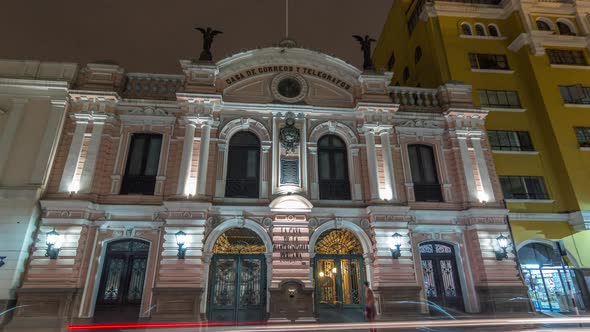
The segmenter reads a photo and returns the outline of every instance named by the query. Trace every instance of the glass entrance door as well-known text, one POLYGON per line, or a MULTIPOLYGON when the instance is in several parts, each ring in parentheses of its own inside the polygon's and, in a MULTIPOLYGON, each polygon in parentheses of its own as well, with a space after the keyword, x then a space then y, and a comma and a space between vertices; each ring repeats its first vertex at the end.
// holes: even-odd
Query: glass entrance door
POLYGON ((321 321, 355 321, 362 320, 362 308, 364 301, 363 287, 364 277, 364 273, 362 263, 362 256, 358 255, 316 255, 315 262, 315 286, 318 311, 321 321))
MULTIPOLYGON (((421 262, 422 268, 424 287, 427 299, 432 302, 444 308, 453 308, 463 311, 464 307, 458 274, 454 248, 448 244, 436 242, 430 242, 420 245, 421 262)), ((438 311, 430 309, 431 313, 435 313, 438 311)))
POLYGON ((261 321, 265 319, 266 289, 266 265, 264 255, 258 254, 217 254, 213 256, 210 282, 209 305, 209 320, 216 322, 230 322, 261 321))

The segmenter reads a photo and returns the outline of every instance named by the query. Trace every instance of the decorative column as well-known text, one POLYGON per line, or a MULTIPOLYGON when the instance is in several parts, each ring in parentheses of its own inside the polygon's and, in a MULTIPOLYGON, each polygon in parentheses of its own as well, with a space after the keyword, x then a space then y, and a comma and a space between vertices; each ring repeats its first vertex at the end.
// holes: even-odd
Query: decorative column
POLYGON ((358 201, 363 201, 362 190, 362 182, 361 184, 362 179, 359 155, 360 148, 349 148, 349 168, 352 172, 353 176, 353 191, 352 196, 353 200, 358 201))
POLYGON ((317 147, 308 147, 309 155, 310 174, 311 190, 310 196, 312 200, 319 200, 319 188, 317 162, 317 147))
POLYGON ((102 134, 105 122, 107 118, 106 114, 104 115, 98 115, 94 114, 92 118, 93 122, 93 126, 92 135, 88 147, 80 180, 80 186, 79 191, 83 193, 87 193, 91 191, 92 181, 96 167, 96 163, 102 138, 102 134))
POLYGON ((272 195, 276 194, 278 191, 278 176, 279 172, 278 171, 280 156, 279 127, 278 121, 280 120, 280 113, 273 116, 273 120, 272 137, 272 147, 273 151, 272 156, 271 182, 272 186, 272 195))
POLYGON ((473 169, 467 143, 468 138, 467 134, 459 134, 457 138, 459 143, 461 159, 467 187, 469 197, 469 201, 477 201, 477 195, 475 183, 475 178, 473 173, 473 169))
POLYGON ((370 200, 374 201, 379 199, 379 193, 378 172, 376 151, 374 133, 373 129, 366 129, 365 132, 366 143, 367 157, 367 161, 369 177, 370 187, 370 200))
POLYGON ((193 188, 187 188, 189 178, 191 169, 193 153, 193 149, 195 129, 195 123, 188 119, 186 119, 184 140, 183 145, 183 149, 178 181, 177 188, 177 195, 182 195, 191 193, 195 193, 194 192, 193 188))
POLYGON ((269 185, 268 176, 269 178, 268 171, 268 165, 270 161, 270 157, 271 145, 264 145, 260 148, 262 148, 262 154, 260 172, 260 179, 261 177, 260 186, 260 198, 264 199, 268 197, 268 189, 269 185))
POLYGON ((0 138, 0 179, 1 179, 7 162, 10 158, 9 154, 21 122, 24 115, 24 107, 28 101, 27 99, 13 99, 13 105, 12 109, 8 113, 8 118, 5 125, 0 138))
POLYGON ((307 153, 306 149, 307 145, 307 120, 304 115, 302 121, 301 139, 300 152, 301 162, 299 166, 301 170, 301 186, 304 193, 308 193, 308 172, 307 153))
POLYGON ((215 197, 219 198, 223 198, 225 196, 226 174, 227 161, 226 158, 227 143, 217 143, 218 148, 217 165, 216 174, 216 178, 215 197))
POLYGON ((76 125, 72 140, 66 161, 59 188, 59 192, 69 192, 78 190, 77 185, 72 184, 78 163, 88 123, 88 116, 81 114, 74 114, 73 117, 76 121, 76 125))
POLYGON ((479 171, 481 182, 485 195, 487 195, 487 202, 495 202, 495 198, 491 180, 489 174, 485 156, 482 149, 480 136, 476 137, 472 136, 471 139, 475 154, 479 171))
POLYGON ((52 165, 62 131, 63 125, 65 118, 67 104, 66 100, 51 100, 51 109, 50 114, 37 155, 34 168, 30 180, 31 184, 41 184, 45 183, 46 176, 49 172, 48 168, 52 165))
POLYGON ((380 134, 382 150, 383 153, 384 173, 386 187, 390 192, 390 199, 394 201, 398 201, 398 197, 396 188, 395 177, 393 166, 393 161, 391 149, 390 138, 389 130, 383 130, 380 134))
POLYGON ((206 194, 207 173, 209 153, 210 137, 211 124, 207 121, 203 121, 201 124, 201 129, 200 148, 198 166, 197 189, 197 195, 202 196, 206 194))

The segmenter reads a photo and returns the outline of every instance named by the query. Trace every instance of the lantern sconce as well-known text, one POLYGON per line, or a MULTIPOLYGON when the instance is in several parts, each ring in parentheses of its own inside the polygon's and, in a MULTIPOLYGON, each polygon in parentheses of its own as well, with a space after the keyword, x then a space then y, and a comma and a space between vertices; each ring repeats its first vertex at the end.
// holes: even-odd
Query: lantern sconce
POLYGON ((391 244, 390 248, 392 256, 392 258, 397 259, 402 256, 401 255, 401 250, 400 250, 402 243, 403 239, 402 235, 396 232, 392 235, 391 240, 391 244))
POLYGON ((55 231, 55 227, 54 229, 46 234, 46 243, 47 247, 45 256, 50 258, 51 259, 57 259, 60 250, 62 239, 62 235, 55 231))
POLYGON ((182 231, 178 231, 175 235, 177 246, 178 244, 178 251, 177 256, 180 260, 185 258, 186 251, 186 247, 185 246, 187 238, 187 234, 182 231))
POLYGON ((496 258, 499 261, 508 258, 507 248, 508 246, 508 238, 501 234, 501 235, 496 238, 497 243, 500 250, 495 250, 496 258))
POLYGON ((5 260, 6 256, 0 256, 0 266, 1 268, 4 264, 5 266, 4 258, 5 260))

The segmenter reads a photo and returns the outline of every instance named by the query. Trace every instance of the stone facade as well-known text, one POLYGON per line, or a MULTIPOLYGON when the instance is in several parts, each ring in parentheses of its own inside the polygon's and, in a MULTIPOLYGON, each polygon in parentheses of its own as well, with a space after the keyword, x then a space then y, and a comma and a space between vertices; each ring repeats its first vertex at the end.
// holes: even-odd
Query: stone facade
POLYGON ((489 311, 491 301, 503 302, 505 292, 494 291, 501 288, 527 296, 517 273, 513 254, 509 249, 507 259, 496 260, 496 236, 509 234, 500 188, 483 128, 486 112, 473 106, 470 86, 453 82, 433 90, 388 86, 392 73, 364 73, 338 59, 301 48, 268 48, 242 52, 212 65, 181 60, 184 76, 127 73, 119 66, 91 64, 82 69, 75 87, 69 90, 68 113, 45 195, 41 199, 42 215, 20 291, 12 326, 17 327, 29 321, 59 315, 53 326, 93 320, 107 246, 118 239, 141 239, 150 245, 138 319, 165 320, 206 320, 210 305, 210 279, 215 241, 228 230, 244 227, 256 233, 264 245, 265 283, 264 319, 295 321, 322 320, 317 301, 318 285, 315 246, 322 234, 338 228, 352 232, 362 246, 362 274, 376 292, 380 317, 385 318, 408 314, 427 314, 429 309, 422 304, 427 298, 420 245, 434 241, 448 245, 457 274, 458 292, 466 312, 489 311), (260 140, 258 198, 226 198, 230 140, 237 132, 251 132, 260 140), (134 133, 159 133, 162 138, 153 195, 120 195, 126 174, 130 144, 134 133), (327 134, 338 136, 346 145, 350 191, 349 200, 321 200, 318 164, 318 141, 327 134), (407 147, 415 143, 432 149, 441 199, 437 201, 418 199, 407 147), (63 238, 57 260, 45 257, 46 234, 54 228, 63 238), (292 149, 286 149, 280 134, 288 118, 301 135, 292 149), (288 260, 284 260, 280 249, 293 234, 304 247, 288 260), (296 160, 295 182, 282 183, 282 160, 296 160), (281 92, 284 77, 299 81, 298 95, 281 92), (179 258, 175 234, 180 231, 187 234, 185 258, 179 258), (399 258, 392 258, 391 238, 394 233, 402 234, 399 258), (35 305, 46 298, 51 299, 54 312, 46 313, 35 305))

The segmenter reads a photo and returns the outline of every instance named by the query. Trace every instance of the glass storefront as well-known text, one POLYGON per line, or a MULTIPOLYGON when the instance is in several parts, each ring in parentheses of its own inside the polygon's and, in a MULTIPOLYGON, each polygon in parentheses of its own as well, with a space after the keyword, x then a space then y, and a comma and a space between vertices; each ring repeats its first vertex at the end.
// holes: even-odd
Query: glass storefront
POLYGON ((575 305, 579 309, 584 309, 584 305, 582 299, 573 271, 562 260, 562 258, 554 248, 548 245, 540 243, 530 243, 518 250, 518 257, 520 261, 522 274, 526 285, 528 288, 529 296, 536 311, 567 312, 571 312, 575 310, 575 305))

